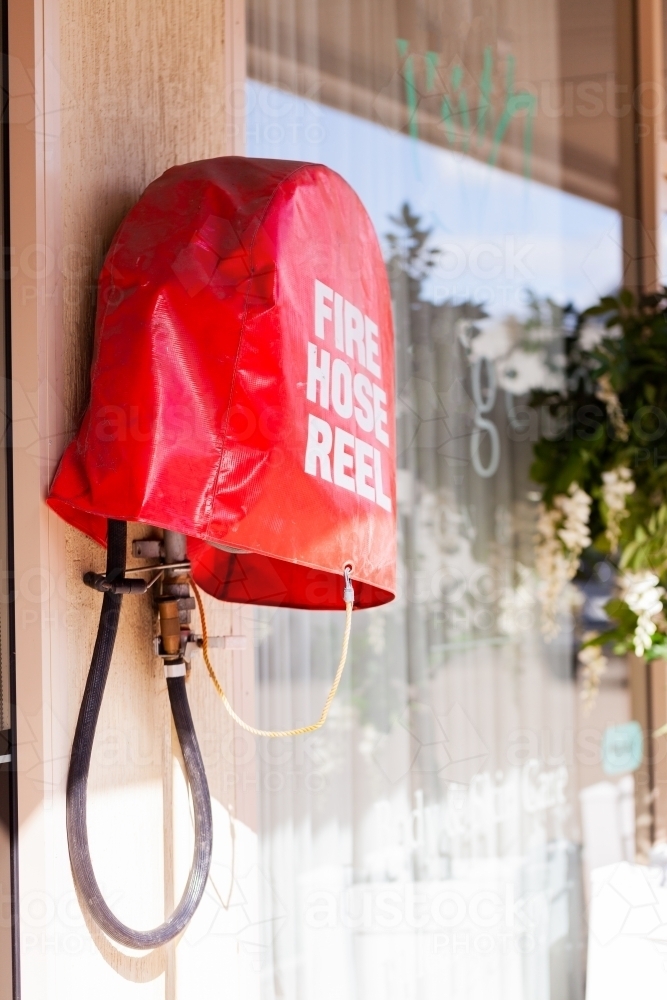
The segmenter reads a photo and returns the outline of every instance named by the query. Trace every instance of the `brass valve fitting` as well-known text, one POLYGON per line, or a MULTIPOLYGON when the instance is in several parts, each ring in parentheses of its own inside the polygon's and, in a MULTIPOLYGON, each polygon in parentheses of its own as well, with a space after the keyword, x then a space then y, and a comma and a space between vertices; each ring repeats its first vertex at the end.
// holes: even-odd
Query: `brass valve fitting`
POLYGON ((180 652, 181 629, 178 602, 174 597, 161 597, 158 602, 162 647, 165 654, 171 656, 178 656, 180 652))

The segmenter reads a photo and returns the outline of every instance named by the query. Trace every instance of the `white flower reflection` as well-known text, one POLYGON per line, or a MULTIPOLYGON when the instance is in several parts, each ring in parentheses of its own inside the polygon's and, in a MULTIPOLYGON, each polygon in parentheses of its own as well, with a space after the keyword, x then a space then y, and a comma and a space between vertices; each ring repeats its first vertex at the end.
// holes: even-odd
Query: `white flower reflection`
POLYGON ((651 647, 653 637, 663 616, 663 608, 662 599, 665 595, 665 589, 659 585, 659 578, 652 572, 645 570, 637 572, 626 572, 620 579, 621 598, 638 617, 633 640, 634 649, 637 656, 641 656, 651 647))

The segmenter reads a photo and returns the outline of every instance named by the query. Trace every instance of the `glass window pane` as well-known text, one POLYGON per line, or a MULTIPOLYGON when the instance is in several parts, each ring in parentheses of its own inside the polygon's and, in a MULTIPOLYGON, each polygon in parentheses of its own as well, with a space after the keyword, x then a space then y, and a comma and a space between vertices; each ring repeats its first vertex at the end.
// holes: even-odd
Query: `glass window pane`
MULTIPOLYGON (((605 780, 598 749, 604 726, 630 717, 624 663, 615 661, 591 717, 583 719, 575 664, 572 607, 562 603, 556 636, 545 637, 541 624, 533 544, 539 494, 530 480, 532 444, 549 425, 545 414, 528 406, 529 391, 562 380, 564 337, 579 311, 620 285, 622 263, 614 83, 616 43, 612 0, 577 5, 573 0, 438 2, 248 0, 247 155, 323 162, 342 174, 362 198, 384 248, 393 297, 396 333, 399 493, 399 593, 395 603, 355 616, 350 666, 325 730, 304 739, 265 747, 259 756, 260 866, 263 879, 263 988, 265 997, 442 997, 583 998, 586 950, 584 900, 589 891, 582 846, 593 864, 601 855, 605 831, 580 810, 580 792, 605 780)), ((256 611, 257 695, 261 727, 284 728, 309 722, 318 715, 336 666, 343 622, 335 615, 268 609, 256 611)), ((624 857, 634 858, 632 822, 618 837, 624 857)), ((632 785, 614 784, 615 801, 632 802, 632 785)), ((602 593, 606 582, 593 579, 589 592, 602 593)))

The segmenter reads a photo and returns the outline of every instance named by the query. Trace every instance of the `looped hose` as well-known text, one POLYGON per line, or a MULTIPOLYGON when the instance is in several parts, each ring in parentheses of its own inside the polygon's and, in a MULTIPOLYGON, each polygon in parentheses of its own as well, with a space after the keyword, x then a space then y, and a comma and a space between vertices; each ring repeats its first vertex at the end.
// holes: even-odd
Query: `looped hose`
MULTIPOLYGON (((188 924, 203 896, 210 868, 212 848, 212 819, 209 789, 190 711, 183 677, 169 678, 167 684, 171 708, 193 800, 195 847, 193 863, 182 897, 170 918, 154 929, 142 931, 129 928, 114 915, 103 898, 92 867, 87 832, 87 787, 93 743, 116 637, 122 600, 121 593, 106 592, 104 596, 97 637, 76 728, 67 782, 67 829, 70 859, 75 883, 91 914, 103 931, 114 940, 131 948, 148 949, 159 947, 176 937, 188 924)), ((123 579, 125 571, 127 526, 125 521, 108 520, 107 579, 111 581, 123 579)))
POLYGON ((344 597, 346 609, 346 619, 340 661, 330 690, 318 721, 308 726, 282 731, 271 731, 258 729, 250 725, 238 716, 228 699, 209 658, 207 625, 203 603, 199 590, 191 576, 189 580, 194 593, 200 615, 202 632, 202 650, 204 661, 213 684, 227 711, 234 721, 243 729, 254 736, 270 738, 279 738, 299 736, 316 731, 325 724, 329 711, 337 692, 346 663, 351 629, 354 593, 350 579, 350 570, 346 565, 344 597))

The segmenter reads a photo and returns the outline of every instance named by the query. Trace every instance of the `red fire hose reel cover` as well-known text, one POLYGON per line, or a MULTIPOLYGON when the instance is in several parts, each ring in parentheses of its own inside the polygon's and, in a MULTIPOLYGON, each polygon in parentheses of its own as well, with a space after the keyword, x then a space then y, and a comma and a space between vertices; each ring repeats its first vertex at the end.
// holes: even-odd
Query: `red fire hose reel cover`
POLYGON ((149 186, 119 228, 100 275, 90 402, 77 436, 65 450, 47 502, 65 520, 105 545, 107 517, 139 522, 186 533, 195 581, 212 596, 231 601, 316 609, 342 609, 343 564, 352 563, 357 607, 371 607, 391 600, 395 590, 395 449, 392 315, 385 267, 372 223, 355 193, 339 175, 320 164, 226 157, 171 168, 149 186))

